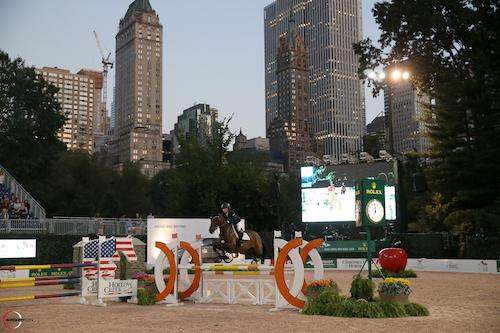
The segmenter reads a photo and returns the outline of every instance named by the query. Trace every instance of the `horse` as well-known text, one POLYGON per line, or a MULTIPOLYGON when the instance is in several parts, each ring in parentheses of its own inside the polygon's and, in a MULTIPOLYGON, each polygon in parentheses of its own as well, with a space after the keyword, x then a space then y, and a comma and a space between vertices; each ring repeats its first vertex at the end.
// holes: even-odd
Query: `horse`
POLYGON ((237 246, 237 236, 231 223, 227 222, 223 216, 220 213, 219 215, 210 217, 211 223, 209 230, 211 234, 219 227, 219 244, 214 246, 214 250, 221 250, 227 253, 241 253, 251 257, 256 261, 259 258, 264 261, 263 244, 262 239, 258 233, 252 230, 245 230, 250 239, 248 240, 242 240, 238 249, 237 246))

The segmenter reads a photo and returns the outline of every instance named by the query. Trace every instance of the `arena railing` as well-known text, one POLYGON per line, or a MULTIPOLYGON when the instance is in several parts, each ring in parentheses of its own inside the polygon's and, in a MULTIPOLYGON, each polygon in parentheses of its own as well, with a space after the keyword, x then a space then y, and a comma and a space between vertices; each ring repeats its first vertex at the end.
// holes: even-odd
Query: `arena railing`
POLYGON ((94 234, 105 235, 146 234, 146 220, 133 218, 104 218, 82 217, 55 217, 57 218, 33 219, 8 219, 0 220, 0 234, 11 233, 47 234, 68 235, 85 235, 94 234))

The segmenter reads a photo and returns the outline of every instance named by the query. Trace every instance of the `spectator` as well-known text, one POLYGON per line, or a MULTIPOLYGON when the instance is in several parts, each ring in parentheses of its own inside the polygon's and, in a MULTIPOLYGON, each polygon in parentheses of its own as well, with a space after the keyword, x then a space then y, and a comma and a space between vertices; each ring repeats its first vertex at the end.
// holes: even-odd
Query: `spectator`
POLYGON ((130 219, 128 219, 126 223, 126 233, 128 234, 132 234, 134 231, 135 227, 135 223, 130 219))
POLYGON ((21 207, 19 211, 19 218, 22 219, 27 219, 28 217, 29 211, 23 202, 22 204, 21 202, 21 207))
POLYGON ((19 202, 18 201, 17 197, 14 196, 10 205, 10 212, 11 218, 15 218, 13 219, 19 218, 19 214, 21 207, 21 203, 19 202))
POLYGON ((26 208, 29 214, 30 210, 30 205, 28 201, 29 200, 24 200, 24 205, 26 208))
POLYGON ((0 185, 6 184, 5 183, 5 177, 4 173, 0 171, 0 185))
POLYGON ((8 218, 9 219, 8 209, 6 208, 2 208, 1 213, 1 217, 3 221, 4 225, 8 224, 7 223, 8 218))
POLYGON ((10 201, 8 195, 4 195, 2 202, 1 209, 3 210, 4 208, 8 210, 10 209, 10 201))

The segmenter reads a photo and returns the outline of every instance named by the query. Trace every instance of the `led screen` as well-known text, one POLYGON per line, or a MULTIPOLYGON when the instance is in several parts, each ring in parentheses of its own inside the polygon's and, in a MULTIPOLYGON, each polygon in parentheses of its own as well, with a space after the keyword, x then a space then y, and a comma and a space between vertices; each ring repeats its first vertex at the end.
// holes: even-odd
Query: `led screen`
POLYGON ((395 186, 397 182, 392 162, 379 162, 365 164, 310 167, 303 167, 301 170, 302 222, 347 222, 355 220, 355 199, 354 184, 357 179, 365 178, 382 179, 385 181, 385 211, 387 220, 396 220, 396 190, 395 186))
POLYGON ((0 259, 11 258, 36 258, 36 239, 0 239, 0 259))

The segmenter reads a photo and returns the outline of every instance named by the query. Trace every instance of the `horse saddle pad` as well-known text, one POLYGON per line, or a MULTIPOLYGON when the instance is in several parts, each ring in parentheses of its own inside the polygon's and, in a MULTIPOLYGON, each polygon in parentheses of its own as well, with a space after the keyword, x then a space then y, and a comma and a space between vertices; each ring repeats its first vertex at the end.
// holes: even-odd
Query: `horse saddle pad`
POLYGON ((243 234, 242 240, 246 241, 250 240, 250 239, 249 235, 245 232, 243 234))

